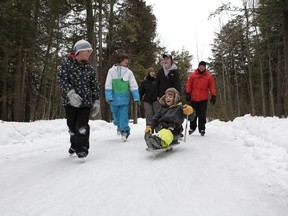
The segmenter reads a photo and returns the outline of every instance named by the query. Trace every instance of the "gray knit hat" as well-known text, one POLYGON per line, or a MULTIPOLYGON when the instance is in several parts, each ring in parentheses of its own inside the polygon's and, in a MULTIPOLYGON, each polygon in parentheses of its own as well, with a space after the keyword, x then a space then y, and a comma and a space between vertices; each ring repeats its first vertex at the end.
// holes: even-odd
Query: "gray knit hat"
POLYGON ((93 51, 91 44, 87 41, 82 39, 82 40, 77 41, 74 46, 73 49, 74 54, 77 55, 79 52, 80 51, 88 50, 93 51))

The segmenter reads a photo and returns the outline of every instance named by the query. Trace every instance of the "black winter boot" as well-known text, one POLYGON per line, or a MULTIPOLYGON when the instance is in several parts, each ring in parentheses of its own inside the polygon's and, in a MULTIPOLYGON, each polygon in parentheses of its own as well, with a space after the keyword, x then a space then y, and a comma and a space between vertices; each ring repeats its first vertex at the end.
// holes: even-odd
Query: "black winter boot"
POLYGON ((74 149, 70 147, 68 151, 70 155, 74 154, 75 153, 75 149, 74 149))
POLYGON ((202 135, 200 136, 204 136, 205 134, 205 130, 201 130, 200 134, 202 135))
POLYGON ((78 159, 79 158, 85 158, 87 155, 87 153, 83 151, 84 152, 77 152, 78 159))
POLYGON ((161 139, 157 136, 154 135, 152 136, 148 139, 149 144, 152 146, 154 146, 152 147, 156 149, 160 149, 162 148, 161 139))
POLYGON ((188 131, 189 135, 191 135, 194 131, 195 130, 191 129, 188 131))

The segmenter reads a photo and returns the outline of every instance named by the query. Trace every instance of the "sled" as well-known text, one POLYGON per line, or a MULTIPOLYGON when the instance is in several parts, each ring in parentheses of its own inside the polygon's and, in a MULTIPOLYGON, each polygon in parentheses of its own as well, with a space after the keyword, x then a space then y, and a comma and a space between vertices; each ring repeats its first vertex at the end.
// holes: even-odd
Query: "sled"
POLYGON ((146 151, 151 152, 168 152, 173 150, 173 149, 172 145, 170 148, 170 146, 167 148, 156 149, 154 148, 146 148, 146 151))
POLYGON ((159 149, 151 148, 147 147, 149 148, 146 148, 146 151, 153 152, 169 152, 173 150, 173 146, 174 147, 180 144, 179 141, 178 143, 172 144, 167 148, 163 148, 159 149))

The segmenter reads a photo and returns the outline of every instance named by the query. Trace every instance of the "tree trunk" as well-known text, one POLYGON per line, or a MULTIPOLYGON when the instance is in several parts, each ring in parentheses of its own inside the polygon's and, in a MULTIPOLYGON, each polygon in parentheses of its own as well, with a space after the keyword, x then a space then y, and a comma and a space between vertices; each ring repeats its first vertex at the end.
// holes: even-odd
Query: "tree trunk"
MULTIPOLYGON (((103 41, 102 37, 103 33, 103 1, 101 0, 98 1, 99 17, 99 27, 98 31, 99 49, 99 56, 98 75, 98 79, 100 84, 100 98, 101 110, 105 110, 109 109, 108 105, 105 102, 104 91, 105 93, 105 86, 103 85, 105 81, 106 76, 106 72, 103 69, 103 45, 102 47, 103 41)), ((102 117, 102 113, 100 110, 100 118, 103 119, 105 119, 102 117)))
MULTIPOLYGON (((94 16, 97 16, 94 14, 93 16, 93 9, 92 0, 86 0, 86 11, 87 15, 86 19, 87 35, 88 41, 92 44, 93 50, 93 51, 90 58, 91 58, 90 60, 91 64, 96 71, 97 67, 97 51, 96 46, 97 48, 97 43, 95 35, 95 28, 94 30, 95 24, 95 20, 94 16)), ((95 5, 97 4, 95 0, 95 5)))
POLYGON ((246 22, 246 42, 247 48, 246 46, 247 53, 248 69, 248 76, 249 92, 250 96, 251 114, 253 116, 255 116, 255 105, 254 94, 252 78, 251 61, 250 53, 249 32, 249 17, 248 10, 245 4, 244 6, 246 22))
MULTIPOLYGON (((47 115, 47 119, 54 119, 54 112, 58 111, 57 110, 57 107, 55 107, 55 98, 58 98, 54 96, 57 95, 56 89, 57 81, 57 75, 59 70, 58 65, 58 56, 57 54, 55 61, 54 69, 52 73, 51 84, 49 93, 48 98, 48 104, 47 115)), ((56 40, 56 52, 54 53, 59 53, 59 37, 57 37, 56 40)), ((59 24, 59 19, 58 22, 59 24)))
POLYGON ((103 69, 103 39, 102 37, 103 33, 103 7, 102 0, 98 0, 99 8, 99 24, 98 35, 99 45, 98 43, 99 49, 99 66, 98 68, 100 72, 101 73, 103 69))
MULTIPOLYGON (((111 0, 110 3, 109 7, 108 24, 107 43, 106 60, 107 62, 105 67, 103 67, 103 69, 99 75, 100 75, 100 81, 101 89, 104 90, 100 92, 103 92, 100 94, 101 100, 101 101, 105 101, 105 85, 106 77, 108 72, 109 66, 110 68, 113 63, 112 60, 112 53, 114 52, 113 37, 114 19, 114 10, 115 0, 111 0)), ((102 119, 107 121, 110 122, 111 120, 111 112, 109 111, 110 109, 108 104, 104 103, 101 104, 101 109, 103 110, 107 110, 106 112, 102 113, 102 119)))
POLYGON ((86 4, 85 3, 86 9, 86 14, 87 12, 86 21, 87 34, 88 42, 89 40, 92 44, 92 42, 94 39, 94 22, 93 9, 92 0, 85 0, 86 4))
POLYGON ((284 92, 285 90, 284 105, 284 113, 287 118, 288 110, 288 73, 288 5, 287 5, 288 3, 286 3, 286 7, 283 14, 283 32, 284 50, 284 67, 285 87, 284 92))
POLYGON ((9 59, 9 54, 8 50, 4 50, 3 53, 3 67, 2 65, 3 70, 2 77, 1 76, 2 82, 2 96, 1 119, 5 121, 8 121, 9 117, 8 119, 8 77, 9 59))
POLYGON ((14 88, 13 107, 13 121, 15 121, 19 122, 23 121, 22 108, 23 107, 21 102, 22 100, 22 91, 21 93, 22 87, 22 47, 20 44, 18 48, 17 61, 16 70, 14 82, 14 88))
POLYGON ((25 85, 27 69, 26 66, 27 68, 27 51, 24 50, 23 53, 23 64, 22 68, 23 68, 21 90, 21 97, 22 111, 23 119, 25 122, 29 122, 30 120, 31 119, 27 119, 25 113, 26 104, 25 95, 26 90, 25 89, 25 85))
POLYGON ((133 102, 132 101, 133 107, 133 124, 137 124, 138 123, 137 119, 138 121, 138 104, 133 102))
POLYGON ((282 84, 283 80, 282 78, 283 76, 283 68, 282 70, 283 65, 281 59, 282 61, 282 48, 281 51, 278 47, 278 53, 277 68, 277 72, 276 80, 277 78, 276 93, 276 113, 279 117, 283 114, 282 103, 282 90, 284 86, 284 88, 286 87, 282 84))
MULTIPOLYGON (((43 112, 41 116, 41 108, 44 109, 44 103, 46 103, 47 102, 42 100, 44 99, 47 100, 45 97, 44 93, 45 89, 45 78, 44 74, 46 73, 46 70, 48 62, 48 57, 50 52, 52 39, 53 37, 53 27, 51 27, 50 31, 48 44, 44 59, 45 59, 43 65, 43 69, 40 75, 40 78, 39 89, 37 93, 37 97, 36 101, 34 114, 33 119, 33 120, 40 119, 43 114, 43 112)), ((42 111, 44 111, 43 109, 42 111)))
POLYGON ((263 67, 261 57, 260 50, 258 46, 258 55, 259 61, 260 75, 260 79, 261 91, 262 107, 262 115, 264 116, 268 115, 266 113, 266 100, 265 93, 264 78, 263 67))
POLYGON ((273 91, 274 87, 273 75, 272 64, 272 60, 270 47, 270 43, 268 40, 268 56, 269 60, 268 58, 269 70, 269 95, 270 107, 271 111, 270 109, 270 114, 271 116, 275 116, 275 112, 274 97, 273 91))
POLYGON ((237 71, 235 67, 235 62, 234 53, 233 55, 233 63, 234 77, 236 88, 236 107, 237 113, 236 113, 238 117, 241 116, 240 98, 239 91, 239 84, 237 71))
MULTIPOLYGON (((264 77, 263 68, 261 55, 260 51, 259 40, 259 36, 258 31, 256 25, 254 26, 256 37, 256 49, 258 50, 257 54, 259 63, 260 75, 260 81, 261 91, 262 107, 262 115, 264 116, 268 115, 266 113, 266 101, 265 94, 264 77)), ((254 0, 253 2, 253 9, 254 7, 254 0)))
POLYGON ((224 111, 225 119, 228 120, 227 109, 227 103, 226 88, 225 73, 226 69, 224 59, 223 54, 221 54, 222 64, 222 80, 223 84, 222 82, 223 86, 223 97, 224 111))
POLYGON ((31 110, 31 95, 32 89, 31 91, 32 83, 32 74, 28 72, 30 71, 29 68, 26 76, 26 80, 27 84, 25 94, 26 94, 25 99, 25 121, 27 121, 32 119, 31 110))

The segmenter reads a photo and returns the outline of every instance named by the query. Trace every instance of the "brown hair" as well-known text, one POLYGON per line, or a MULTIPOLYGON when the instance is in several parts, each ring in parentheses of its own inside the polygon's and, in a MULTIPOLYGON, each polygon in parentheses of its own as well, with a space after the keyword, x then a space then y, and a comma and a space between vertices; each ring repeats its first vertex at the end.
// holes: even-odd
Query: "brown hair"
POLYGON ((147 76, 151 75, 150 74, 150 72, 155 72, 155 71, 153 67, 151 67, 147 69, 146 72, 147 76))
POLYGON ((118 62, 116 63, 120 64, 123 60, 128 59, 129 59, 129 56, 128 55, 123 53, 124 54, 120 54, 118 57, 118 62))

